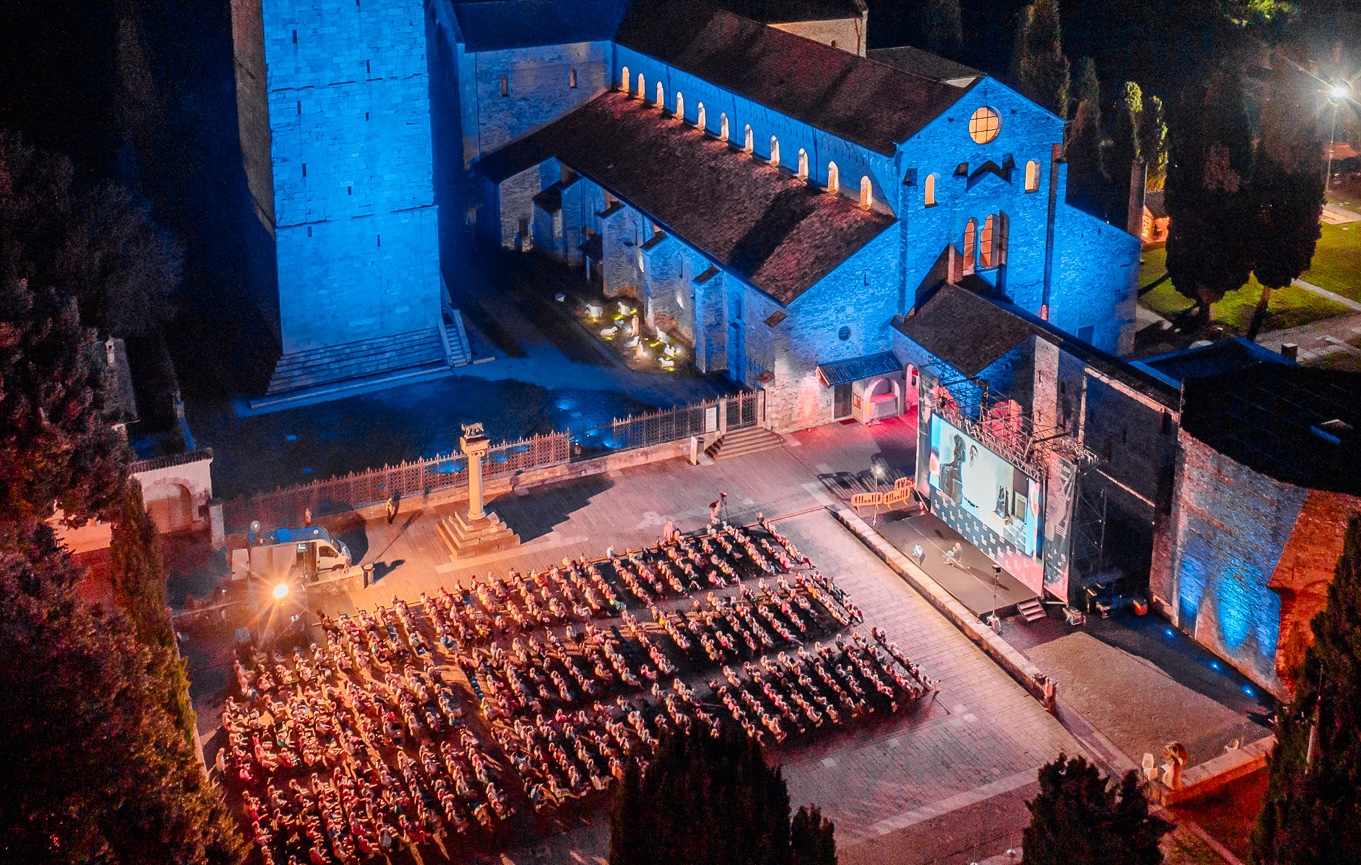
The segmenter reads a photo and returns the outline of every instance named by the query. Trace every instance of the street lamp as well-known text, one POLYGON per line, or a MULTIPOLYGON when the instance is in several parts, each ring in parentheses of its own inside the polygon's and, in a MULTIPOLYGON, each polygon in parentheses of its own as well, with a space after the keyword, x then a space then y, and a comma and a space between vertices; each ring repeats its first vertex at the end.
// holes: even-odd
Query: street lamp
POLYGON ((272 590, 273 597, 277 600, 281 600, 287 596, 289 592, 289 586, 285 583, 279 583, 272 590))
POLYGON ((1333 113, 1330 132, 1330 138, 1325 179, 1325 196, 1331 181, 1331 168, 1335 143, 1335 136, 1338 112, 1341 105, 1349 101, 1353 88, 1350 82, 1344 79, 1338 79, 1330 84, 1326 90, 1326 97, 1333 107, 1333 113))

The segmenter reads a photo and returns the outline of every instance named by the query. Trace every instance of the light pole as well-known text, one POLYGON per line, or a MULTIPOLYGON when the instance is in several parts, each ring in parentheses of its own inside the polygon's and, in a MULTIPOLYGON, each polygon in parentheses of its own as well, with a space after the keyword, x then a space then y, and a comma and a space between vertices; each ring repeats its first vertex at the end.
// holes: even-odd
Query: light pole
POLYGON ((1329 85, 1326 92, 1327 99, 1333 106, 1329 146, 1325 179, 1325 197, 1331 182, 1331 168, 1335 143, 1335 135, 1338 112, 1342 104, 1349 101, 1353 87, 1350 82, 1343 79, 1338 79, 1329 85))

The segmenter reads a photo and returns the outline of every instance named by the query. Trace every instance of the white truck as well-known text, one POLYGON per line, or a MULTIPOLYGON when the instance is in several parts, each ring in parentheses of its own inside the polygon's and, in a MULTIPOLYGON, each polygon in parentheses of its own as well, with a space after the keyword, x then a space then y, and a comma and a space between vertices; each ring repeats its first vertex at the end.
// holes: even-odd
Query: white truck
MULTIPOLYGON (((312 581, 325 574, 343 571, 352 565, 352 556, 347 546, 321 526, 308 526, 300 528, 280 528, 267 532, 254 532, 247 535, 248 545, 244 551, 245 566, 251 575, 271 581, 290 579, 300 581, 312 581)), ((234 564, 242 558, 238 549, 234 564)))

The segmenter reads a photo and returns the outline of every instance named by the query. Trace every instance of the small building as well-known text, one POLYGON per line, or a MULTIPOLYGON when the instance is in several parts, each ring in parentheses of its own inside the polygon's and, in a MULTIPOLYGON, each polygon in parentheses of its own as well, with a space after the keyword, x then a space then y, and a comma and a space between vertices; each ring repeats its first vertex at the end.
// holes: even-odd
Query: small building
POLYGON ((1160 190, 1145 192, 1142 213, 1142 227, 1140 236, 1145 248, 1155 247, 1165 244, 1169 233, 1170 221, 1165 205, 1164 192, 1160 190))

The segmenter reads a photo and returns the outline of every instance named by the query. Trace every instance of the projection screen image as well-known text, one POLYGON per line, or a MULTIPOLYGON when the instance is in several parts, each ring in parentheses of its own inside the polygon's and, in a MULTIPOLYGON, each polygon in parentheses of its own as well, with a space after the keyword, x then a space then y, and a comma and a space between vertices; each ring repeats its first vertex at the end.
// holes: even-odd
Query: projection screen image
POLYGON ((1033 558, 1036 552, 1039 537, 1042 489, 1040 484, 997 454, 936 414, 931 420, 930 432, 931 452, 929 467, 929 482, 933 490, 950 504, 965 511, 1014 548, 1033 558))

